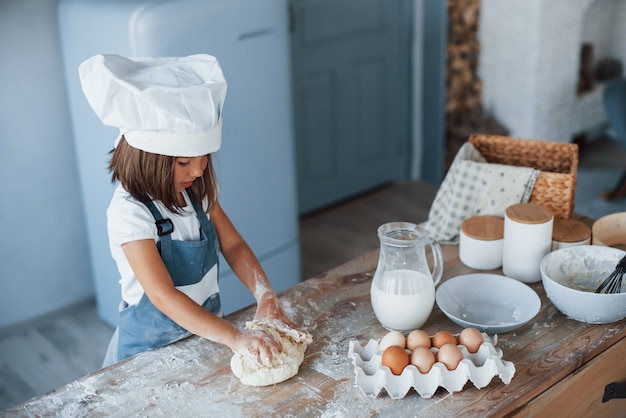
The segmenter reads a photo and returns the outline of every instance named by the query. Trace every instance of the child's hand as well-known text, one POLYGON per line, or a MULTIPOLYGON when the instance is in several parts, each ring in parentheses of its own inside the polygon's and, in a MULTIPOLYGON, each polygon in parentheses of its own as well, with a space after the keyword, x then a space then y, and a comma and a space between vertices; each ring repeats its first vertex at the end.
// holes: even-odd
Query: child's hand
POLYGON ((252 330, 244 329, 231 348, 233 352, 241 352, 246 350, 257 359, 258 363, 271 368, 274 357, 281 353, 283 348, 280 342, 276 340, 273 336, 261 330, 252 330))
POLYGON ((256 320, 270 323, 275 322, 281 322, 290 328, 297 329, 297 325, 288 318, 277 296, 272 292, 267 292, 258 303, 256 313, 254 319, 256 320))

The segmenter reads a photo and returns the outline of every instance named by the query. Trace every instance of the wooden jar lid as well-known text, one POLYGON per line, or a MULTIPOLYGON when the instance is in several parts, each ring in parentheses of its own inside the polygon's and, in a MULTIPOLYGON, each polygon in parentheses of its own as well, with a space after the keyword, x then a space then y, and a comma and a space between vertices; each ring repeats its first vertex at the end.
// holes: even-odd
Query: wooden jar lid
POLYGON ((583 241, 591 237, 591 228, 583 222, 573 219, 555 218, 553 226, 553 232, 552 239, 555 241, 567 243, 583 241))
POLYGON ((504 234, 504 219, 493 216, 475 216, 462 221, 461 228, 462 232, 469 237, 480 240, 490 241, 502 239, 504 234))
POLYGON ((554 217, 551 211, 544 207, 533 203, 518 203, 520 204, 515 204, 508 207, 505 212, 507 217, 515 222, 527 224, 540 224, 548 222, 554 217))

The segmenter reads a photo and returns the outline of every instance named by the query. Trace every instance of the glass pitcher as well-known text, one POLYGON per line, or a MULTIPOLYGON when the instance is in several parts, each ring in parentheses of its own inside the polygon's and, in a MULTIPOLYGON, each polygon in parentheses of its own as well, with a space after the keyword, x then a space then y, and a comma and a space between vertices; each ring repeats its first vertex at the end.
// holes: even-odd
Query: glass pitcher
POLYGON ((434 305, 435 297, 435 287, 441 279, 443 268, 442 254, 439 243, 429 237, 426 230, 417 225, 406 222, 392 222, 381 225, 378 229, 378 235, 380 242, 380 251, 378 263, 371 286, 371 301, 374 312, 378 320, 386 329, 407 332, 421 328, 428 318, 434 305), (433 268, 431 273, 426 256, 426 244, 432 248, 433 268))

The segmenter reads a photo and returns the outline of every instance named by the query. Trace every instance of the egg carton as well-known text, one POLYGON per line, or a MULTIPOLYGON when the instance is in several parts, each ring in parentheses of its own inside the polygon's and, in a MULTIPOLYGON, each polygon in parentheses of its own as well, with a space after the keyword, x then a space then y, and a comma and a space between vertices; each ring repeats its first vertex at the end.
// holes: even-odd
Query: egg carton
MULTIPOLYGON (((442 387, 450 393, 461 391, 469 379, 477 389, 487 386, 495 375, 499 376, 503 383, 509 384, 515 373, 515 367, 513 363, 502 359, 502 351, 495 348, 495 337, 492 341, 489 336, 483 334, 484 341, 476 353, 470 353, 465 346, 458 345, 462 352, 463 358, 455 370, 448 370, 444 364, 436 362, 428 373, 421 373, 412 363, 405 367, 401 375, 394 375, 388 367, 381 364, 382 354, 379 350, 379 340, 370 340, 364 348, 355 340, 351 340, 349 344, 349 355, 354 365, 356 384, 366 396, 377 397, 384 388, 392 399, 402 399, 412 387, 422 398, 431 398, 438 388, 442 387)), ((436 354, 438 348, 430 348, 436 354)))

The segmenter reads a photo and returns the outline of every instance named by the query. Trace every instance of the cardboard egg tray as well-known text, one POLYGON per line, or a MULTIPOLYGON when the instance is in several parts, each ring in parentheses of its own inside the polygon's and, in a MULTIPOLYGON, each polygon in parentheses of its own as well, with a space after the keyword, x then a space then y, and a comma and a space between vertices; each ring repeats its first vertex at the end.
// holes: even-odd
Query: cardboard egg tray
MULTIPOLYGON (((394 375, 389 368, 381 364, 382 354, 378 349, 379 341, 371 339, 366 346, 362 347, 358 341, 352 339, 349 344, 349 355, 354 365, 356 380, 356 384, 366 396, 377 397, 384 388, 392 399, 402 399, 412 387, 421 397, 430 398, 440 386, 444 388, 450 393, 461 391, 469 379, 477 389, 487 386, 495 375, 499 376, 503 383, 509 384, 515 372, 515 367, 513 363, 502 359, 502 350, 494 348, 495 342, 490 339, 488 335, 483 334, 484 341, 476 353, 469 353, 465 346, 459 345, 462 352, 463 358, 455 370, 448 370, 444 364, 436 362, 428 373, 422 374, 412 363, 405 367, 401 375, 394 375)), ((431 348, 433 352, 437 353, 437 348, 431 348)))

